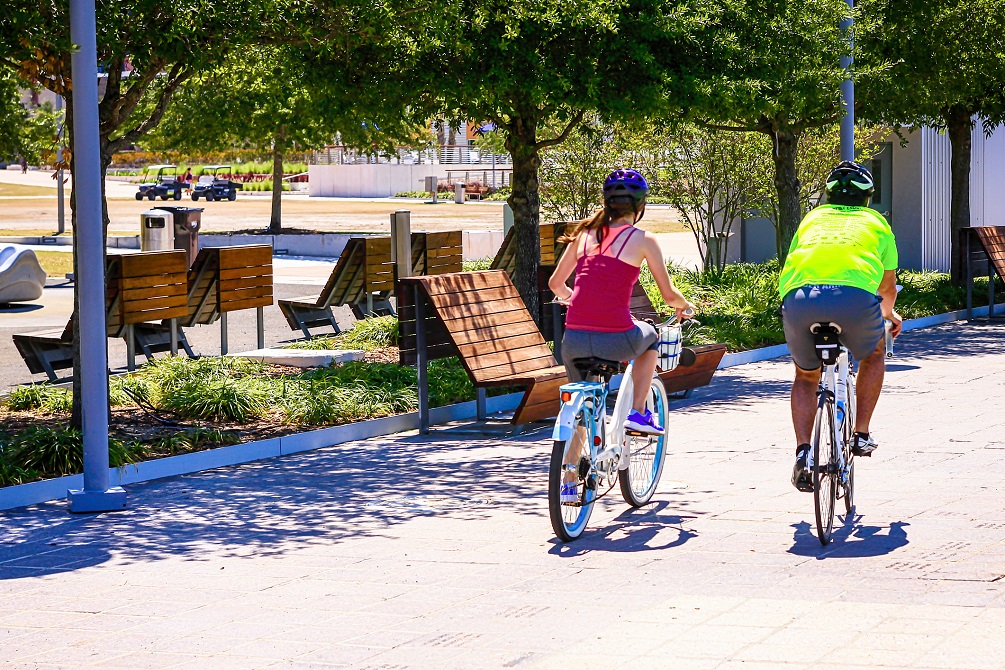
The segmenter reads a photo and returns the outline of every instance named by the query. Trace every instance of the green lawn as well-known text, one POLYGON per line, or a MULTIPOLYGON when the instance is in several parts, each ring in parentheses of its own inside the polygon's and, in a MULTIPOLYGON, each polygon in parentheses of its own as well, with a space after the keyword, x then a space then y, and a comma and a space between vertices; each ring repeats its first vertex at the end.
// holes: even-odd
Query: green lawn
POLYGON ((73 254, 69 252, 43 251, 35 251, 36 255, 42 267, 50 277, 62 277, 69 273, 73 273, 73 254))
POLYGON ((54 197, 58 194, 54 185, 52 188, 27 185, 4 183, 0 181, 0 197, 7 196, 47 196, 54 197))

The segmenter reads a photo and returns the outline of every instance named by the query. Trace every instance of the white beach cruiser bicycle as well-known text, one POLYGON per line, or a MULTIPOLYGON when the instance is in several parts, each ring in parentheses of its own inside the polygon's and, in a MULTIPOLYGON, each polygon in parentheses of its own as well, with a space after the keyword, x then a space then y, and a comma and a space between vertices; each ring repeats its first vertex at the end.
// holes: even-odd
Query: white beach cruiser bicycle
MULTIPOLYGON (((563 542, 579 538, 585 529, 596 501, 619 484, 624 501, 636 508, 649 502, 658 485, 666 454, 668 397, 662 381, 654 374, 646 403, 657 424, 664 427, 664 435, 652 435, 625 430, 624 425, 633 404, 633 364, 597 358, 574 359, 574 366, 584 374, 585 381, 569 383, 560 387, 562 405, 553 430, 554 442, 549 471, 549 513, 554 532, 563 542), (611 377, 623 372, 612 413, 608 414, 608 400, 611 377), (576 501, 562 500, 562 487, 574 483, 577 491, 576 501)), ((694 363, 687 349, 682 356, 682 327, 672 318, 656 327, 660 337, 659 346, 660 368, 671 371, 683 358, 685 366, 694 363)), ((700 325, 692 319, 689 324, 700 325)))

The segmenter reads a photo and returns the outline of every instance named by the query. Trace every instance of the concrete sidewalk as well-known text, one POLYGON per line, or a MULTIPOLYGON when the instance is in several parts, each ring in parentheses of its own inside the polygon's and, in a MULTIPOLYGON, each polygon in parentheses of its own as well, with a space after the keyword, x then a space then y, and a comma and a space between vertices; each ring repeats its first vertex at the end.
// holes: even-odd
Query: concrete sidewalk
POLYGON ((812 497, 795 491, 788 482, 793 450, 786 399, 792 364, 782 360, 721 370, 712 386, 675 405, 670 426, 678 438, 652 505, 631 511, 615 492, 598 504, 587 537, 565 546, 552 539, 545 494, 549 444, 547 431, 511 439, 483 438, 450 430, 370 440, 291 457, 130 487, 129 511, 93 517, 70 517, 61 502, 0 514, 0 655, 7 668, 79 667, 166 668, 800 668, 1001 668, 1005 652, 1005 415, 999 408, 1005 385, 1004 325, 954 324, 902 336, 874 427, 882 445, 873 458, 858 461, 858 515, 844 522, 833 544, 823 549, 812 534, 812 497))

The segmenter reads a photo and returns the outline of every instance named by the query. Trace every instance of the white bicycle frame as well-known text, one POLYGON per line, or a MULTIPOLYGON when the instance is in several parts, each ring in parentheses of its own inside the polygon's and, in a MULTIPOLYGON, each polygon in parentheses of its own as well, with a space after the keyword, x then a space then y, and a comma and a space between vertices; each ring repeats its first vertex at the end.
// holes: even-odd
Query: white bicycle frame
MULTIPOLYGON (((605 407, 593 407, 593 435, 603 435, 604 440, 598 453, 591 439, 589 447, 593 463, 600 464, 609 461, 620 455, 625 443, 624 423, 632 408, 634 393, 632 378, 633 364, 629 363, 623 375, 618 390, 613 411, 609 417, 605 407)), ((555 424, 552 440, 566 441, 571 438, 576 425, 576 418, 587 400, 597 397, 597 389, 587 389, 573 391, 570 399, 563 403, 555 424)), ((628 458, 622 458, 619 463, 619 469, 628 468, 628 458)), ((601 382, 584 382, 582 384, 601 385, 601 382)))

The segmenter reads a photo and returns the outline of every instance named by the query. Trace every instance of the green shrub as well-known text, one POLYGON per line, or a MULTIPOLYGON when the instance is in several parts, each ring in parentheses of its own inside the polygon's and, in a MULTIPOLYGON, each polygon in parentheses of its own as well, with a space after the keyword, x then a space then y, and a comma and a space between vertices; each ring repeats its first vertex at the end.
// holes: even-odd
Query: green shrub
POLYGON ((395 316, 382 316, 362 319, 356 322, 352 329, 336 336, 326 336, 316 337, 286 345, 286 348, 312 350, 357 349, 367 351, 383 348, 396 346, 398 339, 398 322, 395 316))
POLYGON ((483 259, 478 259, 466 260, 462 262, 462 270, 465 272, 477 271, 490 269, 491 264, 493 260, 492 258, 485 258, 483 259))
POLYGON ((285 420, 291 423, 303 425, 335 425, 412 411, 418 407, 417 393, 414 388, 375 388, 361 384, 342 385, 329 378, 311 378, 300 380, 296 383, 286 385, 286 391, 282 398, 282 409, 285 420))
POLYGON ((483 200, 496 201, 506 201, 511 195, 511 187, 500 187, 494 192, 484 197, 483 200))
POLYGON ((398 337, 398 321, 396 316, 384 316, 368 318, 357 321, 353 328, 342 335, 341 340, 346 348, 367 350, 388 347, 397 345, 398 337))
MULTIPOLYGON (((31 427, 5 440, 1 458, 6 470, 26 472, 33 471, 43 476, 59 476, 81 472, 83 468, 83 454, 82 435, 80 431, 59 427, 31 427)), ((134 444, 128 444, 113 438, 109 438, 109 461, 111 466, 119 467, 136 462, 142 458, 142 448, 134 444)))
POLYGON ((72 405, 72 394, 69 389, 57 388, 43 384, 33 384, 28 386, 18 387, 11 392, 6 400, 6 404, 9 409, 15 411, 23 411, 38 410, 45 413, 61 413, 70 412, 72 405))
POLYGON ((206 379, 194 379, 172 389, 170 393, 162 394, 161 406, 189 419, 243 421, 260 417, 266 412, 268 393, 254 378, 208 378, 206 379))
POLYGON ((225 446, 240 443, 240 436, 232 431, 224 431, 197 427, 190 429, 162 433, 148 439, 144 443, 148 449, 161 455, 167 454, 171 455, 187 453, 211 446, 225 446))
POLYGON ((430 193, 426 191, 420 191, 417 190, 413 191, 404 191, 396 193, 394 197, 403 198, 423 199, 430 197, 430 193))

